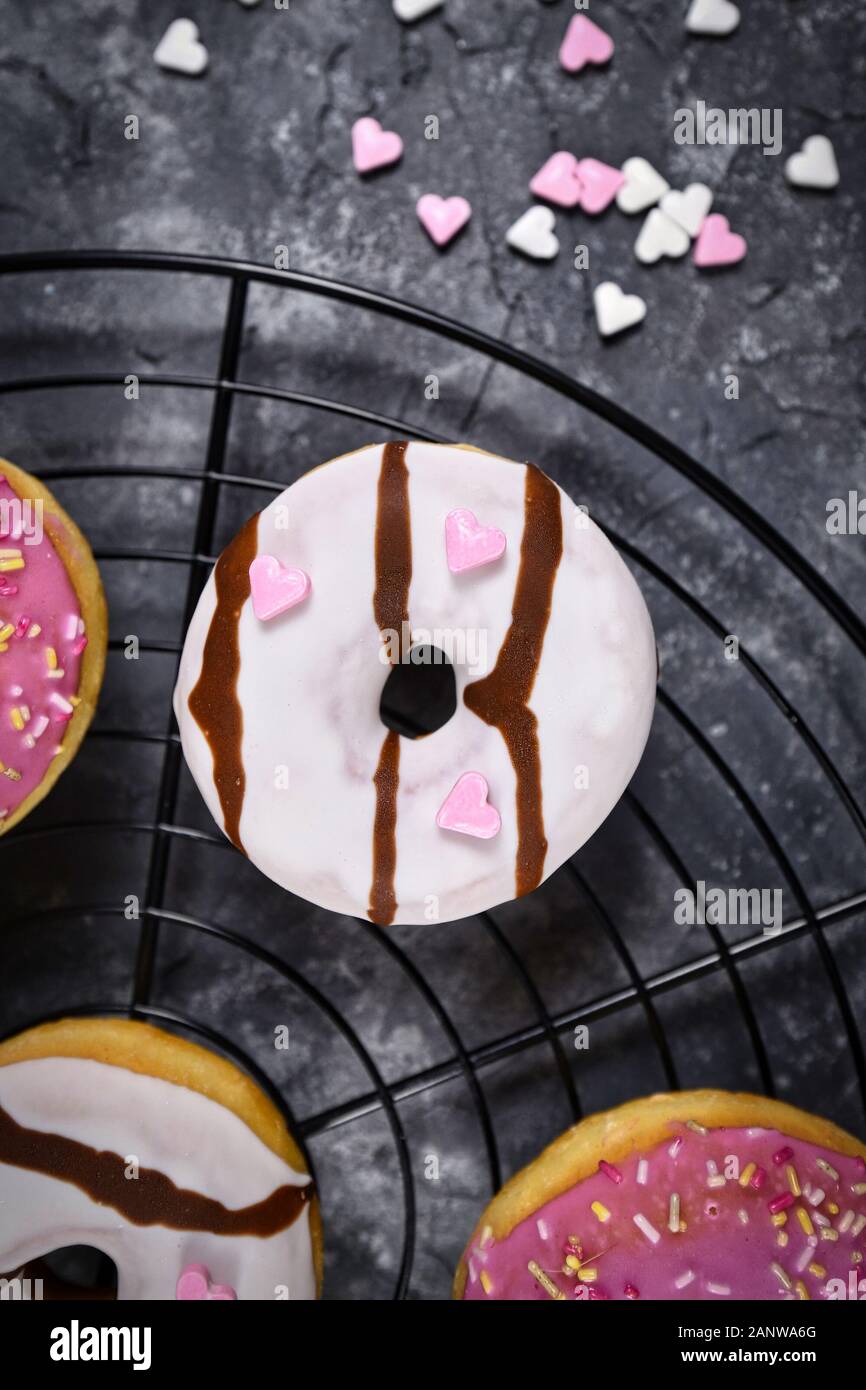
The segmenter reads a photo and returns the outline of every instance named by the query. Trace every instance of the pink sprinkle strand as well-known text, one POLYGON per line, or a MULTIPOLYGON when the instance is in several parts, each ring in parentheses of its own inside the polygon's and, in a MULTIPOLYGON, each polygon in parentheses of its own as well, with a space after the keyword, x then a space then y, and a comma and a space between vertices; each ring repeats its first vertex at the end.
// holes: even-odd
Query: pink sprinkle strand
POLYGON ((750 1180, 750 1186, 756 1190, 759 1190, 763 1187, 767 1177, 767 1171, 761 1166, 757 1167, 750 1180))
POLYGON ((71 648, 73 655, 77 656, 82 654, 88 644, 88 639, 86 636, 82 636, 74 642, 71 648))
POLYGON ((635 1300, 640 1298, 640 1292, 632 1283, 626 1283, 624 1287, 624 1292, 627 1298, 635 1300))
POLYGON ((16 638, 21 638, 25 636, 31 624, 31 619, 26 616, 22 616, 16 625, 14 634, 16 638))
POLYGON ((617 1186, 622 1182, 623 1176, 619 1169, 613 1165, 602 1159, 598 1165, 600 1171, 617 1186))
POLYGON ((793 1205, 795 1201, 795 1197, 792 1193, 788 1192, 771 1199, 768 1205, 770 1212, 775 1215, 793 1205))
POLYGON ((788 1163, 793 1159, 794 1155, 793 1151, 789 1146, 785 1146, 773 1154, 773 1162, 778 1166, 788 1163))

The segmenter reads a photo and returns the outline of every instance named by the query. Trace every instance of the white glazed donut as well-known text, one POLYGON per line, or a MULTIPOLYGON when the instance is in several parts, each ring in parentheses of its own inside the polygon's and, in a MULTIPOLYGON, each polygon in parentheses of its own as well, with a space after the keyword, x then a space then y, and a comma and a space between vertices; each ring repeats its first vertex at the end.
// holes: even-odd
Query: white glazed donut
POLYGON ((261 1090, 231 1063, 194 1045, 138 1022, 76 1019, 33 1029, 0 1046, 0 1271, 6 1279, 52 1277, 40 1258, 70 1246, 90 1246, 110 1257, 117 1267, 119 1300, 226 1299, 315 1300, 321 1265, 321 1236, 316 1198, 300 1154, 277 1111, 261 1090))
POLYGON ((263 872, 290 891, 340 913, 367 916, 383 925, 463 918, 530 891, 577 850, 611 811, 635 770, 647 738, 654 704, 657 654, 649 615, 637 585, 604 535, 541 470, 464 447, 412 443, 369 446, 308 472, 243 528, 221 557, 203 593, 186 638, 174 697, 186 762, 217 823, 263 872), (435 733, 413 740, 384 729, 379 704, 389 665, 423 644, 441 647, 453 660, 458 700, 455 715, 435 733))

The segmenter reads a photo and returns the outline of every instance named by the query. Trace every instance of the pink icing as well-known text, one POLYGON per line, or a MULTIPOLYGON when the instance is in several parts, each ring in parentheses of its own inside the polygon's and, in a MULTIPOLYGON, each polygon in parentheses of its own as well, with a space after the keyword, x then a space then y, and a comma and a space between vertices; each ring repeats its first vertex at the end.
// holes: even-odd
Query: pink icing
POLYGON ((65 567, 44 528, 37 544, 24 512, 24 532, 17 523, 22 517, 17 495, 5 478, 0 477, 0 552, 0 596, 0 825, 41 782, 62 742, 66 727, 74 712, 80 677, 81 658, 86 642, 78 599, 65 567), (23 568, 14 567, 23 559, 23 568))
POLYGON ((467 1251, 466 1299, 544 1300, 553 1296, 528 1269, 531 1261, 569 1299, 704 1300, 718 1298, 770 1301, 794 1298, 866 1297, 866 1192, 861 1159, 843 1156, 770 1130, 718 1129, 703 1134, 682 1126, 674 1126, 681 1140, 617 1162, 621 1183, 614 1184, 604 1168, 539 1208, 499 1243, 482 1230, 467 1251), (567 1259, 597 1273, 594 1282, 583 1283, 567 1259), (774 1156, 783 1146, 793 1151, 785 1166, 774 1164, 774 1156), (771 1212, 786 1195, 792 1199, 775 1219, 771 1212), (677 1209, 686 1229, 673 1232, 677 1209), (752 1178, 762 1170, 765 1178, 756 1186, 752 1178))

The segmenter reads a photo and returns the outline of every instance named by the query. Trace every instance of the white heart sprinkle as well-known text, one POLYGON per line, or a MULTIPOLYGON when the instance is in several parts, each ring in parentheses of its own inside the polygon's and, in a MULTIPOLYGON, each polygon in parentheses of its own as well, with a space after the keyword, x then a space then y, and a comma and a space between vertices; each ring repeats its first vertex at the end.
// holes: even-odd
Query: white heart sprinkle
POLYGON ((806 139, 800 152, 790 156, 785 165, 785 174, 790 183, 797 186, 825 189, 835 188, 839 182, 839 171, 832 142, 824 135, 813 135, 806 139))
POLYGON ((193 22, 185 18, 178 18, 171 23, 154 51, 154 59, 158 65, 164 69, 194 76, 202 73, 207 67, 209 59, 207 49, 199 40, 199 30, 193 22))
POLYGON ((398 19, 405 23, 410 23, 432 12, 443 5, 444 0, 393 0, 393 7, 394 13, 398 19))
POLYGON ((623 163, 622 172, 627 182, 620 188, 616 196, 617 205, 620 211, 629 214, 636 214, 654 205, 669 189, 669 184, 653 167, 649 162, 641 157, 632 157, 623 163))
POLYGON ((614 335, 641 322, 646 317, 646 302, 636 294, 625 294, 615 282, 604 281, 595 288, 593 298, 597 323, 600 334, 605 337, 614 335))
POLYGON ((534 206, 521 215, 506 232, 506 241, 509 246, 534 259, 553 259, 559 251, 559 242, 555 234, 555 217, 550 208, 539 206, 534 206))
POLYGON ((635 253, 639 261, 644 264, 654 264, 664 256, 675 258, 683 256, 690 248, 690 238, 685 230, 658 208, 652 208, 648 214, 635 243, 635 253))
POLYGON ((694 183, 687 186, 685 191, 671 190, 662 197, 660 204, 662 211, 688 233, 692 238, 696 237, 713 204, 713 192, 706 184, 694 183))
POLYGON ((686 28, 691 33, 716 36, 726 36, 735 30, 740 20, 740 10, 729 0, 692 0, 686 19, 686 28))

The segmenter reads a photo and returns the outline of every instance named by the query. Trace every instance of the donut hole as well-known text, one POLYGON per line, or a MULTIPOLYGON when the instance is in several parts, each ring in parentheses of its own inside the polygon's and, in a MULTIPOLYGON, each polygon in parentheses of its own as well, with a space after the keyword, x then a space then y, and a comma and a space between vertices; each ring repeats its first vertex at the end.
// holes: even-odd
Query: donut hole
POLYGON ((408 738, 425 737, 443 727, 455 713, 457 702, 456 682, 452 663, 444 651, 436 646, 420 644, 411 648, 405 659, 392 667, 384 686, 380 701, 380 718, 386 728, 408 738))
POLYGON ((57 1248, 30 1263, 25 1272, 31 1280, 41 1279, 44 1298, 50 1300, 100 1299, 115 1300, 117 1295, 117 1269, 113 1260, 99 1249, 84 1245, 57 1248))

